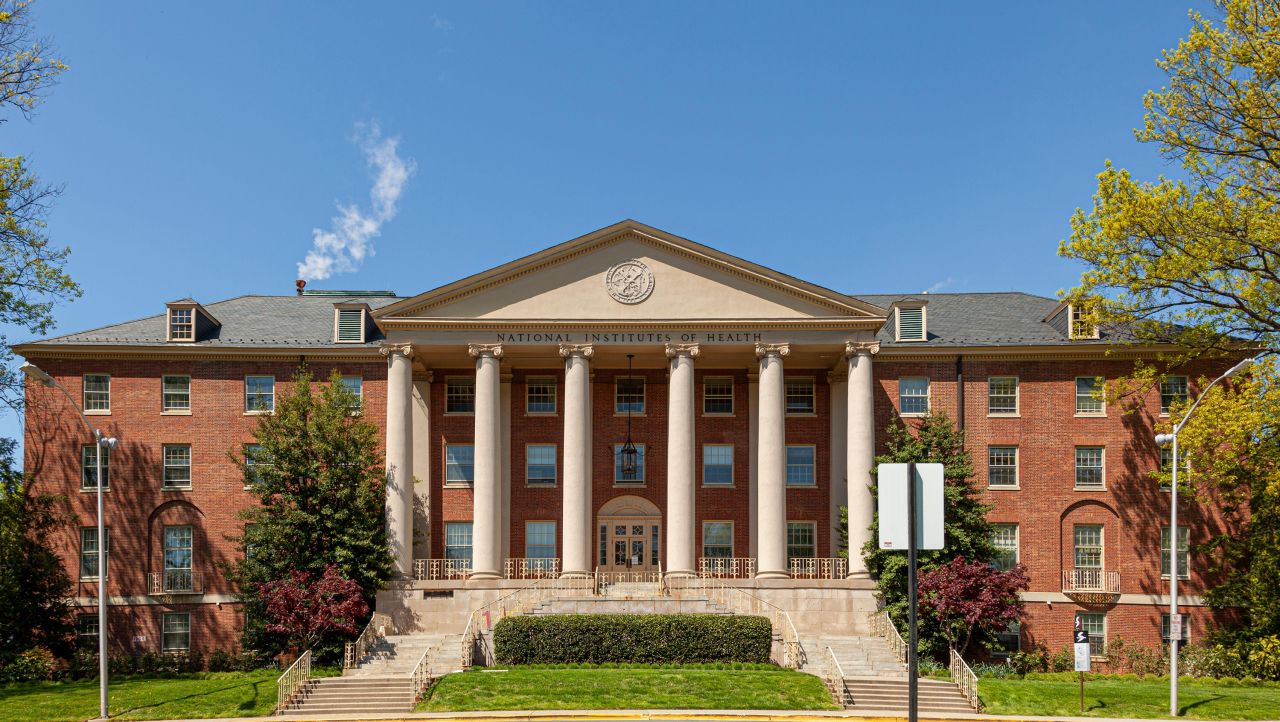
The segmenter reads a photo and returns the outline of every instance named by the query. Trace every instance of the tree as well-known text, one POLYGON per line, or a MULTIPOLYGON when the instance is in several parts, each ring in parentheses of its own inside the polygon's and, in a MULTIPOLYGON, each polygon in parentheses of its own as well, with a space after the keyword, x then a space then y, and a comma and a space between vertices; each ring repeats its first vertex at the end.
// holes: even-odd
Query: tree
MULTIPOLYGON (((283 651, 290 641, 287 635, 269 630, 264 585, 300 573, 320 577, 331 564, 342 578, 356 583, 366 604, 372 603, 376 591, 392 576, 392 561, 384 524, 385 474, 378 443, 378 428, 361 416, 358 398, 344 387, 336 370, 327 384, 313 385, 309 372, 301 368, 288 391, 277 395, 275 414, 259 416, 255 447, 228 452, 244 473, 245 483, 261 504, 240 514, 247 526, 239 538, 245 558, 227 567, 227 577, 237 585, 248 615, 243 647, 270 654, 283 651)), ((343 631, 334 629, 320 637, 316 654, 336 654, 343 640, 343 631)))
MULTIPOLYGON (((1060 245, 1060 254, 1086 263, 1080 282, 1066 297, 1086 309, 1090 321, 1131 332, 1134 343, 1167 342, 1178 349, 1115 384, 1120 394, 1150 387, 1162 373, 1196 358, 1226 358, 1258 353, 1270 359, 1253 370, 1251 379, 1212 394, 1180 435, 1181 457, 1194 459, 1192 488, 1199 500, 1221 503, 1232 524, 1206 546, 1227 581, 1208 595, 1217 606, 1246 605, 1247 627, 1262 636, 1280 631, 1280 462, 1275 451, 1280 444, 1280 373, 1274 359, 1280 348, 1280 179, 1280 0, 1218 0, 1218 23, 1192 12, 1190 33, 1156 63, 1168 75, 1168 86, 1145 94, 1146 116, 1136 136, 1179 167, 1176 177, 1144 182, 1106 163, 1090 211, 1077 210, 1071 221, 1072 235, 1060 245)), ((1173 409, 1171 420, 1180 419, 1185 406, 1173 409)))
MULTIPOLYGON (((912 429, 898 422, 890 426, 886 454, 877 457, 877 463, 933 462, 945 464, 944 508, 945 522, 945 547, 941 550, 921 550, 918 555, 919 568, 922 572, 938 567, 958 557, 979 560, 993 560, 997 553, 991 538, 992 528, 985 515, 991 508, 982 503, 969 479, 973 472, 971 457, 964 447, 964 436, 944 413, 926 415, 912 429)), ((878 549, 877 519, 873 524, 872 537, 862 551, 870 572, 877 580, 879 592, 891 617, 900 630, 906 629, 908 614, 908 569, 906 553, 878 549)), ((920 651, 938 657, 946 653, 947 640, 939 626, 924 618, 919 626, 920 651)))
POLYGON ((921 611, 930 616, 939 633, 949 646, 963 656, 975 635, 994 637, 1020 618, 1023 605, 1018 593, 1029 588, 1029 578, 1020 564, 1009 570, 995 570, 988 562, 967 560, 962 556, 927 571, 918 577, 921 611))
POLYGON ((66 517, 58 508, 65 499, 57 496, 32 494, 21 473, 12 468, 15 441, 0 439, 0 668, 24 651, 41 646, 64 658, 72 653, 74 628, 69 600, 72 596, 73 586, 58 555, 48 545, 48 539, 66 517))
POLYGON ((328 564, 319 579, 307 572, 292 570, 286 578, 261 583, 259 591, 264 607, 266 631, 283 636, 296 651, 310 648, 327 636, 339 635, 354 636, 359 634, 358 620, 368 615, 369 607, 358 584, 343 577, 334 564, 328 564))
MULTIPOLYGON (((0 155, 0 323, 20 327, 33 334, 46 334, 54 325, 52 310, 55 302, 79 297, 80 289, 64 271, 69 248, 51 246, 45 231, 45 219, 52 202, 59 193, 59 189, 41 182, 22 155, 0 155)), ((0 108, 8 108, 30 117, 43 99, 44 93, 68 67, 55 56, 48 42, 36 38, 31 22, 29 0, 0 0, 0 108)), ((21 409, 23 387, 22 378, 11 370, 13 356, 5 337, 0 334, 0 399, 14 409, 21 409)))

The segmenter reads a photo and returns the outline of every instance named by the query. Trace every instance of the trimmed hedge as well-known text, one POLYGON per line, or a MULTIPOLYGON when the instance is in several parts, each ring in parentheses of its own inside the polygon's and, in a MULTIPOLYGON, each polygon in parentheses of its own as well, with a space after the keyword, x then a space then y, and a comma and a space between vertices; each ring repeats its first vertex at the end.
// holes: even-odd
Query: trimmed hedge
POLYGON ((529 664, 682 663, 733 662, 768 663, 772 644, 772 628, 766 617, 686 614, 680 615, 603 615, 514 616, 503 619, 495 627, 493 637, 497 663, 505 665, 529 664))

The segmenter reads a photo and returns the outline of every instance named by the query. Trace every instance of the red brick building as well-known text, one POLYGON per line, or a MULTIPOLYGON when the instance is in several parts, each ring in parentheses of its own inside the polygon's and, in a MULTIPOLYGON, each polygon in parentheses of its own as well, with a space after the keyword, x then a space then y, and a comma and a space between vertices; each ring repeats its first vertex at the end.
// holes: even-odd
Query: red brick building
MULTIPOLYGON (((1194 392, 1190 382, 1210 367, 1171 375, 1133 411, 1107 407, 1094 392, 1097 378, 1117 379, 1160 349, 1134 349, 1074 322, 1072 309, 1051 299, 1018 293, 853 296, 821 288, 633 221, 627 221, 412 298, 377 292, 307 292, 289 296, 245 296, 203 305, 191 299, 169 302, 150 318, 20 345, 17 351, 57 380, 105 433, 120 439, 105 476, 112 642, 123 651, 233 647, 243 620, 218 564, 237 557, 238 511, 254 502, 233 459, 252 443, 258 415, 269 412, 302 361, 321 378, 336 368, 363 399, 364 414, 385 431, 388 472, 387 518, 399 578, 378 600, 387 610, 419 608, 426 590, 493 590, 545 575, 655 572, 728 577, 790 606, 804 628, 863 627, 872 585, 858 554, 842 561, 835 526, 841 505, 849 505, 853 545, 864 543, 871 514, 870 473, 889 424, 941 410, 963 427, 1003 555, 995 564, 1023 563, 1032 577, 1021 641, 1064 646, 1077 614, 1096 638, 1158 645, 1167 621, 1169 496, 1150 475, 1162 463, 1152 430, 1171 400, 1194 392), (836 606, 807 606, 809 594, 836 606)), ((79 524, 54 539, 74 580, 85 636, 94 634, 99 557, 94 536, 94 446, 60 391, 29 383, 24 462, 41 490, 67 494, 79 524)), ((1189 553, 1180 562, 1180 595, 1192 640, 1212 621, 1204 601, 1206 560, 1189 553)), ((1220 530, 1216 513, 1183 500, 1178 545, 1194 545, 1220 530)))

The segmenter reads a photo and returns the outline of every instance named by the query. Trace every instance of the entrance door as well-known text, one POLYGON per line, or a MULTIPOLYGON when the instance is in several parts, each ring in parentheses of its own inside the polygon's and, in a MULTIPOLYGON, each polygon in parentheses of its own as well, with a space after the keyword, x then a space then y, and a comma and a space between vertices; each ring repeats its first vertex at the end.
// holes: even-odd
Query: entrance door
POLYGON ((658 571, 660 527, 656 519, 642 518, 613 518, 600 520, 600 536, 603 546, 601 557, 603 571, 614 572, 654 572, 658 571))

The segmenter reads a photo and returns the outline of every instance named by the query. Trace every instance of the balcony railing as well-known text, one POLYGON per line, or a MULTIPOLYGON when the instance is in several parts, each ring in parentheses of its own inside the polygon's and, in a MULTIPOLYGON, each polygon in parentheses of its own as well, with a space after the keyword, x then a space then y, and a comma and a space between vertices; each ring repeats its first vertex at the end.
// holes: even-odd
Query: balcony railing
POLYGON ((803 579, 845 579, 848 575, 848 560, 843 558, 793 558, 790 562, 790 574, 792 578, 803 579))
POLYGON ((419 581, 466 580, 472 573, 471 559, 449 559, 431 558, 429 559, 415 559, 414 572, 414 579, 419 581))
POLYGON ((196 594, 203 594, 203 582, 201 573, 182 569, 174 569, 149 573, 149 595, 196 594))
POLYGON ((509 558, 505 561, 504 570, 504 579, 533 579, 558 578, 560 574, 560 558, 509 558))
POLYGON ((1106 603, 1114 601, 1120 596, 1120 576, 1118 571, 1110 571, 1099 568, 1074 568, 1063 570, 1063 593, 1079 601, 1098 603, 1106 603))
POLYGON ((702 578, 754 578, 756 571, 756 559, 739 557, 700 557, 698 564, 698 576, 702 578))

